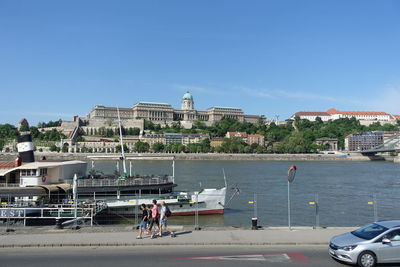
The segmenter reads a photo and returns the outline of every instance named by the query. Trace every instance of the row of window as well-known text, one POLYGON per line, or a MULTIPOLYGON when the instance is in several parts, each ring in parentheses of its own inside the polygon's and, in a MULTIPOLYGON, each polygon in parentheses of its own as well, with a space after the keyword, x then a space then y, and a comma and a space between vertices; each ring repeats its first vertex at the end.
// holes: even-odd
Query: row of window
POLYGON ((40 169, 24 169, 20 170, 20 175, 23 176, 40 176, 47 175, 47 168, 44 168, 40 169))

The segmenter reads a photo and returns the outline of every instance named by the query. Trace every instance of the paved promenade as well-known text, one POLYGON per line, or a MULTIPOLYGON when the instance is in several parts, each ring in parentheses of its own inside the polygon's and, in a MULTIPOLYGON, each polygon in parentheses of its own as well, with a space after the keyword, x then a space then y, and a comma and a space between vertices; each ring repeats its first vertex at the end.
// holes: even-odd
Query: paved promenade
POLYGON ((296 228, 292 228, 292 232, 287 228, 271 228, 255 230, 227 228, 213 228, 200 230, 196 231, 189 228, 174 226, 173 228, 176 232, 175 238, 166 235, 152 239, 148 237, 141 239, 136 239, 137 231, 133 231, 131 227, 120 227, 116 228, 104 227, 86 227, 78 230, 46 228, 19 228, 12 232, 6 233, 3 227, 0 236, 0 247, 15 247, 78 246, 131 246, 154 245, 327 245, 331 237, 353 230, 355 228, 345 228, 313 229, 308 227, 296 228))

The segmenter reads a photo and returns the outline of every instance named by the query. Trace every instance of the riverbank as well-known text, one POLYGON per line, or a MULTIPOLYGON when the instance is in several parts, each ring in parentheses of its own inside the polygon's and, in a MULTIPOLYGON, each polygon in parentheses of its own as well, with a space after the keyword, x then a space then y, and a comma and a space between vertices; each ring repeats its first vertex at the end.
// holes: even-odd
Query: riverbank
MULTIPOLYGON (((170 160, 173 158, 176 160, 198 160, 221 161, 360 161, 383 160, 393 161, 393 159, 376 156, 367 157, 360 154, 353 154, 349 155, 345 154, 233 154, 211 153, 141 153, 125 153, 127 160, 170 160)), ((121 154, 99 153, 78 153, 34 152, 37 159, 44 157, 53 160, 118 160, 121 154)), ((2 153, 0 156, 0 160, 14 160, 18 153, 2 153)))

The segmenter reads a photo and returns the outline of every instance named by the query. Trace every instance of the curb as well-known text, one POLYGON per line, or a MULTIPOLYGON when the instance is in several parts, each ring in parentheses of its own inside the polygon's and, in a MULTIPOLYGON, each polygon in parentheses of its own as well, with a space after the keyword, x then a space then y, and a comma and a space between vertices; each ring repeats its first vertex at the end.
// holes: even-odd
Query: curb
POLYGON ((150 244, 138 243, 102 243, 62 244, 38 244, 4 245, 0 245, 0 248, 37 248, 60 247, 125 247, 148 246, 222 246, 220 245, 229 246, 244 246, 242 245, 251 246, 308 246, 325 246, 329 244, 326 242, 312 242, 306 243, 300 242, 268 242, 231 242, 227 243, 221 242, 210 243, 194 242, 188 242, 186 243, 154 243, 150 244))

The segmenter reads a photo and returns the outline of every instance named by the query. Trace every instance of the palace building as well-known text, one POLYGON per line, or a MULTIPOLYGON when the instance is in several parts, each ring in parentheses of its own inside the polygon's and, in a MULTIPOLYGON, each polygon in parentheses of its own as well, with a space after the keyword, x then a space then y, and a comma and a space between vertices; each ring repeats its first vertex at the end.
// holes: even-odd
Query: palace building
MULTIPOLYGON (((193 121, 198 120, 209 126, 218 122, 223 118, 232 118, 242 122, 256 123, 261 117, 257 115, 245 115, 241 108, 223 107, 212 107, 206 110, 196 110, 193 97, 188 91, 182 97, 180 109, 174 109, 171 104, 152 102, 139 102, 131 108, 119 108, 121 119, 128 120, 138 120, 143 119, 163 126, 175 122, 180 122, 183 127, 191 129, 193 121)), ((87 115, 87 120, 98 120, 117 119, 117 107, 109 107, 98 105, 87 115)))

